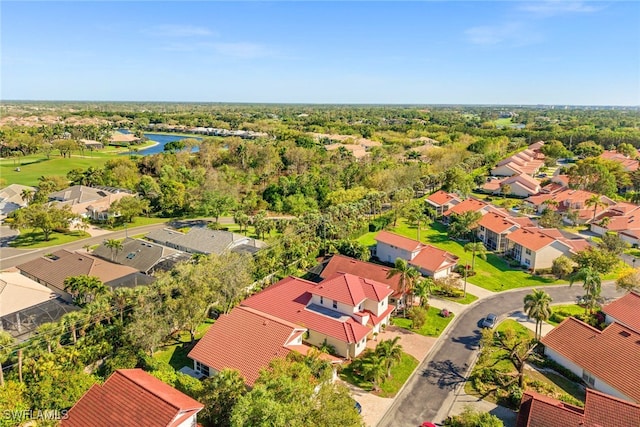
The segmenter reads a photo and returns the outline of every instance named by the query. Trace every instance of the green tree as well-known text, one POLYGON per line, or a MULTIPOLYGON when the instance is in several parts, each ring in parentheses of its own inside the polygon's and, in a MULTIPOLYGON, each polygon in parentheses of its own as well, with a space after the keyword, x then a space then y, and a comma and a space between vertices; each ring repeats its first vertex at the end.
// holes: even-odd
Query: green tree
POLYGON ((590 247, 585 250, 580 251, 572 256, 572 260, 578 265, 578 269, 582 269, 588 267, 600 274, 604 275, 612 271, 616 265, 620 262, 618 256, 607 251, 603 251, 593 247, 590 247))
POLYGON ((606 203, 601 200, 601 196, 595 194, 591 196, 585 201, 585 205, 588 207, 593 207, 593 214, 592 221, 595 220, 597 209, 600 207, 606 206, 606 203))
POLYGON ((111 261, 114 261, 117 256, 117 255, 123 248, 123 243, 121 240, 117 239, 109 239, 104 242, 104 246, 110 249, 111 253, 111 261))
POLYGON ((85 275, 67 277, 64 281, 64 290, 68 292, 73 297, 76 304, 83 306, 95 300, 98 296, 107 294, 109 292, 109 288, 102 283, 102 282, 98 277, 85 275))
POLYGON ((400 291, 402 295, 403 307, 403 312, 406 316, 407 299, 407 295, 411 293, 416 280, 420 277, 420 273, 413 267, 409 265, 407 261, 397 257, 394 267, 388 271, 387 278, 391 278, 397 275, 400 279, 400 291))
POLYGON ((472 262, 471 269, 475 271, 475 261, 476 255, 485 261, 487 258, 487 250, 482 242, 468 242, 464 247, 464 252, 472 252, 472 262))
POLYGON ((531 294, 526 295, 524 298, 524 308, 529 318, 535 319, 536 323, 535 338, 538 339, 541 337, 542 329, 542 322, 548 320, 551 314, 550 304, 552 300, 550 296, 545 291, 533 289, 531 294))
POLYGON ((611 232, 603 234, 601 238, 597 245, 602 250, 618 256, 622 254, 630 245, 626 242, 616 233, 609 233, 611 232))
POLYGON ((412 223, 416 224, 417 234, 417 240, 420 241, 420 237, 421 225, 428 225, 431 219, 425 212, 424 202, 421 200, 417 200, 410 203, 409 204, 406 209, 406 216, 408 220, 412 223))
POLYGON ((386 374, 386 362, 384 358, 374 352, 371 351, 362 356, 361 369, 362 367, 362 373, 365 379, 372 382, 374 391, 379 390, 380 386, 384 379, 386 374))
POLYGON ((231 417, 235 406, 239 399, 248 392, 242 377, 236 370, 224 369, 212 377, 208 378, 203 381, 203 389, 196 397, 198 401, 205 405, 205 407, 202 412, 198 414, 198 421, 202 423, 206 426, 213 426, 226 427, 231 426, 231 417))
POLYGON ((546 228, 561 228, 563 224, 562 223, 562 217, 557 211, 547 208, 545 208, 542 213, 539 219, 538 218, 538 223, 541 227, 546 228))
POLYGON ((601 290, 601 277, 599 272, 590 267, 587 266, 580 269, 570 277, 570 286, 572 286, 575 281, 583 280, 583 287, 586 293, 587 305, 585 308, 585 314, 589 308, 589 310, 593 310, 600 296, 601 290))
POLYGON ((422 278, 417 280, 414 286, 414 290, 413 291, 415 296, 419 297, 419 303, 420 307, 425 308, 428 304, 428 297, 431 296, 431 290, 434 283, 431 278, 422 278))
POLYGON ((74 218, 78 217, 71 212, 70 206, 66 205, 61 207, 39 203, 32 203, 31 205, 13 212, 12 216, 14 220, 10 225, 12 229, 26 228, 41 229, 44 236, 45 241, 49 241, 51 233, 57 229, 66 229, 74 218))
POLYGON ((570 275, 573 271, 575 264, 571 259, 563 255, 561 255, 553 260, 552 265, 552 273, 559 279, 565 278, 570 275))
POLYGON ((490 413, 477 411, 470 406, 466 406, 461 414, 450 417, 445 420, 443 424, 446 427, 504 427, 503 422, 496 416, 490 413))
POLYGON ((0 388, 5 386, 2 364, 7 360, 13 349, 12 344, 13 346, 13 337, 9 333, 4 331, 0 331, 0 388))
POLYGON ((120 216, 124 222, 132 223, 136 216, 140 216, 144 213, 148 212, 150 207, 149 201, 135 196, 124 197, 113 203, 109 209, 112 214, 120 216))
POLYGON ((479 211, 467 211, 460 214, 453 213, 450 218, 450 222, 448 232, 449 235, 454 238, 469 239, 470 234, 474 231, 482 215, 479 211))
POLYGON ((616 279, 616 287, 620 290, 640 292, 640 270, 633 268, 627 268, 620 272, 620 273, 616 279))
POLYGON ((395 338, 387 340, 383 340, 378 343, 375 350, 375 354, 383 359, 387 374, 387 378, 391 377, 391 368, 395 365, 401 361, 403 352, 402 346, 398 342, 401 337, 397 336, 395 338))
POLYGON ((234 206, 235 202, 230 196, 214 191, 205 191, 201 200, 200 208, 204 215, 211 215, 215 218, 215 222, 218 223, 221 215, 232 210, 234 206))

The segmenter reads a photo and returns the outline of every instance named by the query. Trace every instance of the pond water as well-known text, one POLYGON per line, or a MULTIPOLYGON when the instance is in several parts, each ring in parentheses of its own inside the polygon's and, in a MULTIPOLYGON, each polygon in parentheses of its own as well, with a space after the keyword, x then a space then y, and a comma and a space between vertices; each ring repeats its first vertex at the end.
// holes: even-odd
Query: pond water
MULTIPOLYGON (((151 147, 139 149, 139 151, 133 154, 144 155, 148 155, 160 153, 164 152, 164 148, 165 144, 173 141, 177 141, 185 139, 191 139, 202 140, 202 137, 189 137, 177 135, 171 135, 152 133, 144 133, 144 136, 150 140, 159 143, 156 145, 151 147)), ((119 129, 120 132, 125 133, 131 133, 124 129, 119 129)), ((123 155, 130 155, 132 152, 127 152, 123 155)), ((197 151, 198 149, 196 146, 192 151, 197 151)))

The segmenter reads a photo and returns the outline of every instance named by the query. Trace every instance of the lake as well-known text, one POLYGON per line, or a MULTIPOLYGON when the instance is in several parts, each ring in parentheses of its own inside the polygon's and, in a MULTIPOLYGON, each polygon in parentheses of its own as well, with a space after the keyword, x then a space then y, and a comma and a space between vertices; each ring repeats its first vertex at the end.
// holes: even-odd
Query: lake
MULTIPOLYGON (((177 141, 185 139, 191 139, 202 140, 202 137, 190 137, 175 135, 171 135, 152 133, 144 133, 144 136, 150 140, 158 143, 157 145, 150 147, 141 149, 135 154, 142 155, 148 155, 160 153, 164 152, 164 148, 165 144, 173 141, 177 141)), ((124 133, 131 133, 124 129, 117 130, 124 133)), ((128 155, 132 154, 131 152, 127 152, 122 154, 128 155)), ((198 150, 197 146, 194 151, 198 150)))

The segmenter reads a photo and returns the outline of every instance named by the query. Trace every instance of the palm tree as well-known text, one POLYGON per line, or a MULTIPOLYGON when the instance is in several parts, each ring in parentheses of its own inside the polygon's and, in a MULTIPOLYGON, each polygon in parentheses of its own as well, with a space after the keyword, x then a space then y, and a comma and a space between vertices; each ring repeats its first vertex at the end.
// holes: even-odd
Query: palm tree
POLYGON ((593 207, 593 216, 592 220, 595 219, 596 215, 597 208, 600 207, 606 206, 606 202, 605 204, 601 199, 599 195, 593 194, 590 198, 585 201, 585 205, 589 207, 593 207))
POLYGON ((452 214, 448 232, 450 236, 458 238, 468 238, 469 234, 477 227, 477 222, 481 219, 482 215, 480 212, 474 211, 466 211, 461 214, 452 214))
POLYGON ((388 272, 387 279, 399 275, 400 277, 400 290, 402 295, 403 305, 403 314, 406 315, 407 300, 406 295, 412 292, 415 281, 420 277, 420 273, 413 267, 409 265, 407 261, 398 257, 395 262, 395 266, 388 272))
POLYGON ((387 374, 386 373, 387 377, 391 377, 391 369, 393 366, 401 361, 403 352, 402 351, 402 346, 398 342, 400 338, 398 335, 394 339, 380 341, 376 347, 375 352, 377 356, 381 357, 384 362, 387 374))
POLYGON ((383 380, 385 376, 386 372, 386 367, 384 359, 378 355, 371 351, 362 361, 361 365, 364 377, 372 382, 374 391, 379 390, 379 385, 383 380))
POLYGON ((418 280, 417 280, 414 286, 414 294, 419 297, 419 303, 420 307, 425 307, 428 300, 427 299, 431 293, 431 288, 433 284, 433 280, 430 278, 423 278, 418 280))
POLYGON ((111 250, 111 261, 114 261, 115 257, 116 255, 117 257, 118 252, 123 249, 123 244, 120 240, 116 239, 109 239, 104 242, 105 247, 110 248, 111 250))
POLYGON ((0 331, 0 387, 4 387, 4 380, 2 364, 8 358, 12 351, 13 337, 9 333, 4 331, 0 331))
POLYGON ((524 302, 524 308, 527 313, 528 317, 536 320, 536 325, 535 338, 538 339, 541 337, 542 327, 542 322, 548 320, 551 314, 550 304, 552 300, 550 296, 545 291, 533 289, 532 294, 525 295, 524 302))
POLYGON ((471 265, 472 272, 475 268, 475 259, 476 255, 485 261, 487 257, 487 250, 482 242, 469 242, 464 247, 464 252, 472 252, 472 267, 471 265))
POLYGON ((44 343, 46 343, 48 353, 52 353, 52 344, 60 345, 60 340, 62 333, 61 326, 57 323, 44 323, 37 328, 37 333, 41 338, 44 343))
POLYGON ((601 291, 601 278, 599 273, 587 265, 579 270, 570 277, 570 287, 576 281, 583 280, 583 287, 586 292, 586 298, 588 302, 587 306, 585 308, 585 314, 588 308, 592 310, 600 295, 601 291))

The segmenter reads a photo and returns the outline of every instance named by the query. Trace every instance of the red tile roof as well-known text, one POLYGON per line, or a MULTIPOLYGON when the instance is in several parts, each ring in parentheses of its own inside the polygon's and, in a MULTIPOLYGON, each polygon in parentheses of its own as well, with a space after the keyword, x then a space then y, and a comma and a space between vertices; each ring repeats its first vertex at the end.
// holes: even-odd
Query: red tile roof
POLYGON ((640 294, 633 292, 631 292, 602 307, 602 311, 606 314, 614 318, 618 322, 640 333, 640 294))
POLYGON ((368 299, 379 302, 391 295, 393 291, 389 286, 370 279, 363 278, 349 273, 338 273, 332 277, 325 279, 312 290, 313 294, 341 302, 351 306, 357 306, 366 299, 368 299))
POLYGON ((468 211, 478 211, 488 206, 488 204, 482 201, 475 199, 470 199, 465 200, 449 209, 444 213, 445 217, 451 215, 452 213, 461 214, 468 211))
POLYGON ((383 231, 378 232, 374 238, 377 242, 381 242, 390 245, 403 249, 407 251, 412 252, 422 247, 424 245, 416 240, 411 239, 397 234, 382 230, 383 231))
POLYGON ((408 262, 410 264, 425 270, 433 274, 450 267, 454 267, 458 260, 458 257, 448 252, 427 244, 415 258, 408 262))
POLYGON ((501 215, 494 213, 489 213, 485 215, 478 221, 478 225, 483 227, 498 234, 504 233, 514 227, 518 227, 519 226, 510 219, 508 219, 501 215))
POLYGON ((608 384, 635 401, 640 403, 640 338, 640 333, 636 332, 617 323, 613 323, 601 331, 594 328, 570 316, 540 340, 546 346, 608 384))
POLYGON ((555 241, 555 239, 534 228, 529 227, 518 229, 507 235, 507 239, 524 247, 533 251, 537 251, 549 245, 555 241))
POLYGON ((320 275, 324 279, 332 277, 337 273, 348 273, 373 280, 390 286, 395 293, 400 291, 400 277, 397 275, 389 278, 387 277, 391 268, 377 264, 361 261, 341 255, 334 255, 327 264, 320 275))
POLYGON ((580 408, 529 390, 524 393, 515 427, 635 427, 640 426, 640 406, 591 389, 586 389, 585 408, 580 408))
POLYGON ((623 154, 616 152, 618 151, 613 151, 605 150, 600 156, 601 158, 613 161, 617 163, 620 163, 625 171, 634 171, 638 169, 640 164, 638 160, 632 159, 623 154))
POLYGON ((288 277, 241 302, 242 306, 251 307, 257 310, 302 326, 322 334, 333 337, 343 342, 350 343, 358 342, 369 333, 370 329, 358 323, 349 316, 336 313, 336 317, 330 317, 307 307, 317 284, 303 279, 292 277, 288 277))
POLYGON ((427 197, 427 200, 441 206, 446 204, 453 200, 458 200, 457 196, 447 192, 440 190, 427 197))
POLYGON ((247 385, 252 386, 258 377, 261 369, 267 368, 270 362, 276 358, 284 358, 292 349, 287 345, 296 337, 307 329, 247 307, 235 307, 229 314, 220 316, 187 356, 219 371, 226 368, 238 370, 245 379, 247 385))
POLYGON ((205 406, 140 369, 122 369, 114 372, 103 385, 96 384, 72 407, 68 414, 68 418, 62 421, 61 426, 66 427, 104 427, 121 426, 170 427, 177 426, 188 418, 201 410, 205 406))

